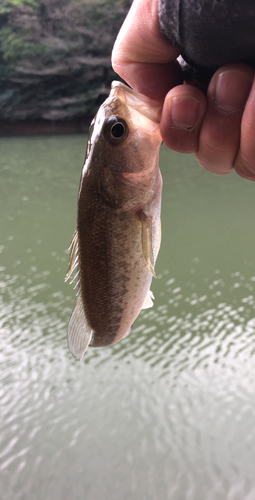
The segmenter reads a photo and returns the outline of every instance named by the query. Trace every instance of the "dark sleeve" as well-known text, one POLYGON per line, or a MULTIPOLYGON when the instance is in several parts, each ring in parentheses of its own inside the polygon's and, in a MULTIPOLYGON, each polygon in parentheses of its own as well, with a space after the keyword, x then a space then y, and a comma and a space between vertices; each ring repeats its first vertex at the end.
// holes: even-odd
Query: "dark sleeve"
POLYGON ((159 17, 161 32, 172 44, 180 46, 184 67, 189 70, 191 77, 206 81, 222 65, 233 62, 244 62, 255 67, 255 0, 159 0, 159 17))

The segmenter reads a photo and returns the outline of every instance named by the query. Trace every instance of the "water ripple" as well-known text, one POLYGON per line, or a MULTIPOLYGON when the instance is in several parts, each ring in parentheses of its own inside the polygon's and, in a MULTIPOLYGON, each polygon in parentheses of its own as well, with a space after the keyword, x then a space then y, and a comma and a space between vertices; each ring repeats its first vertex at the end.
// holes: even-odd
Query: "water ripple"
MULTIPOLYGON (((254 273, 252 235, 254 209, 250 206, 250 222, 245 218, 249 233, 246 237, 246 262, 236 269, 231 250, 241 241, 239 228, 232 230, 233 243, 222 224, 223 211, 215 202, 215 188, 207 190, 212 176, 201 186, 200 176, 196 177, 186 157, 183 169, 179 164, 173 177, 174 167, 164 174, 164 183, 172 188, 163 208, 171 219, 171 232, 163 231, 167 266, 171 264, 171 269, 158 269, 161 279, 153 281, 153 289, 156 299, 154 308, 141 313, 129 336, 120 343, 105 349, 89 349, 83 361, 78 364, 68 352, 66 342, 66 326, 74 301, 73 291, 62 282, 68 257, 64 249, 73 229, 77 186, 71 166, 80 141, 83 159, 84 138, 72 137, 66 142, 66 138, 44 140, 35 138, 28 143, 14 139, 30 153, 25 160, 16 148, 16 160, 9 163, 8 191, 2 193, 3 228, 1 232, 0 307, 0 498, 4 500, 103 500, 155 500, 254 500, 255 426, 255 371, 254 364, 255 334, 254 273), (217 228, 221 229, 221 249, 218 242, 212 247, 216 233, 210 214, 218 216, 217 228), (53 151, 57 144, 62 157, 59 166, 53 151), (207 223, 213 226, 204 238, 207 223), (211 258, 218 251, 218 261, 211 258)), ((244 189, 231 192, 223 178, 225 207, 230 206, 229 224, 237 221, 240 208, 248 198, 244 189), (230 201, 239 198, 236 211, 230 201)), ((3 144, 8 157, 12 154, 7 142, 3 144)), ((81 171, 77 168, 77 183, 81 171)))
MULTIPOLYGON (((42 486, 38 498, 69 498, 51 474, 49 467, 62 470, 70 460, 70 453, 74 453, 74 466, 66 476, 65 485, 77 481, 89 488, 88 499, 99 498, 95 486, 97 463, 104 463, 103 481, 107 492, 111 491, 111 498, 117 498, 122 490, 122 498, 128 498, 132 488, 136 498, 148 498, 139 487, 140 474, 147 469, 151 499, 160 493, 167 499, 187 498, 236 499, 242 490, 251 496, 254 490, 251 481, 252 467, 247 467, 246 459, 240 460, 240 453, 245 455, 245 448, 253 449, 255 444, 254 419, 254 368, 251 364, 255 346, 255 318, 242 306, 234 307, 233 303, 217 302, 210 294, 210 283, 206 296, 197 294, 188 302, 181 286, 169 291, 169 278, 166 284, 165 303, 141 314, 128 338, 109 349, 96 350, 90 349, 83 363, 75 363, 66 349, 65 330, 71 300, 60 293, 51 296, 48 304, 28 300, 22 288, 16 288, 17 296, 12 289, 10 302, 3 297, 0 308, 1 348, 1 440, 0 469, 4 476, 2 498, 20 498, 33 495, 34 483, 27 475, 31 467, 37 483, 42 486), (119 453, 132 470, 130 482, 113 494, 106 475, 110 472, 107 462, 121 474, 121 470, 116 460, 119 453), (81 453, 87 465, 85 477, 81 479, 84 468, 77 465, 81 453), (153 462, 153 455, 157 456, 157 472, 148 465, 153 462), (238 429, 239 438, 235 449, 233 437, 238 429), (48 489, 42 482, 47 468, 48 489), (83 450, 86 444, 93 443, 92 451, 83 450), (110 449, 111 453, 105 463, 104 451, 110 449), (206 478, 207 488, 204 490, 202 477, 206 478), (244 472, 243 483, 237 478, 244 472), (172 300, 178 301, 178 307, 174 307, 172 300), (125 415, 122 423, 118 416, 125 415), (224 461, 228 466, 222 469, 224 461)), ((249 304, 251 314, 254 304, 250 296, 244 296, 238 304, 249 304)), ((14 283, 16 278, 10 277, 5 280, 14 283)), ((78 490, 72 498, 80 498, 78 490)))

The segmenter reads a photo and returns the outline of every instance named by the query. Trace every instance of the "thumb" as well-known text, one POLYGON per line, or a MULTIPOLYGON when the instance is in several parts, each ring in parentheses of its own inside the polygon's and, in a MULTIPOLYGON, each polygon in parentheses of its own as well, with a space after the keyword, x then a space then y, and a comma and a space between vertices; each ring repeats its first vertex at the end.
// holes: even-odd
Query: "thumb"
POLYGON ((160 31, 158 15, 158 0, 134 0, 129 12, 122 26, 115 43, 112 54, 112 65, 114 70, 129 84, 136 90, 156 100, 163 100, 167 92, 174 86, 182 82, 181 70, 177 62, 175 61, 180 52, 180 49, 171 45, 168 41, 164 39, 160 31))

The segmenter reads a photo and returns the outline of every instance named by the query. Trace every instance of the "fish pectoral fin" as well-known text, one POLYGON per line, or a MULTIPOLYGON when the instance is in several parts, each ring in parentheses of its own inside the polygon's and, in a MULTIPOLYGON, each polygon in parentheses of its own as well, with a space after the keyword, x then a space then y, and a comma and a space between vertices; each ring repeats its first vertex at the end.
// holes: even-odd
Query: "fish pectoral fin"
POLYGON ((153 299, 155 298, 151 290, 150 289, 145 299, 141 309, 147 309, 151 307, 153 307, 154 303, 153 305, 153 299))
POLYGON ((152 275, 156 278, 157 277, 155 271, 154 266, 155 268, 155 263, 153 254, 152 237, 152 217, 147 216, 142 212, 141 216, 142 228, 142 249, 143 253, 146 263, 147 266, 152 275))
POLYGON ((71 353, 75 359, 80 360, 83 356, 91 340, 92 336, 92 329, 89 327, 84 311, 81 298, 81 294, 79 293, 76 303, 71 315, 68 325, 67 332, 67 336, 68 346, 71 353))
POLYGON ((68 269, 65 277, 65 281, 67 281, 78 264, 78 234, 77 230, 76 230, 73 236, 69 249, 70 249, 70 253, 68 269))
POLYGON ((159 225, 158 241, 157 255, 157 257, 160 249, 161 243, 162 233, 161 224, 161 220, 160 218, 159 225))

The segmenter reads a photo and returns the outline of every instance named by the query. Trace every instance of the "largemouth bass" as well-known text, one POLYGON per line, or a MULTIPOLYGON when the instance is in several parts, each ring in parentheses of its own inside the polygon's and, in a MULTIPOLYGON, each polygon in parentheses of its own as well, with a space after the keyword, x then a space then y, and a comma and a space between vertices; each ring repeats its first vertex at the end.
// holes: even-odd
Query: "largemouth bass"
POLYGON ((150 288, 160 241, 160 216, 162 180, 158 164, 159 149, 162 141, 159 126, 161 110, 157 104, 119 82, 113 82, 110 95, 101 106, 91 125, 85 161, 81 176, 78 200, 77 229, 72 238, 69 264, 66 280, 74 273, 78 289, 77 300, 68 324, 68 346, 75 359, 81 359, 88 346, 98 347, 113 344, 127 336, 134 321, 142 309, 153 305, 150 288))

